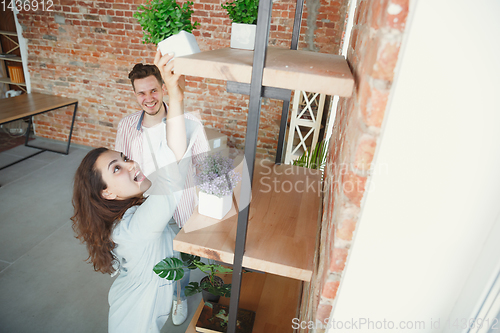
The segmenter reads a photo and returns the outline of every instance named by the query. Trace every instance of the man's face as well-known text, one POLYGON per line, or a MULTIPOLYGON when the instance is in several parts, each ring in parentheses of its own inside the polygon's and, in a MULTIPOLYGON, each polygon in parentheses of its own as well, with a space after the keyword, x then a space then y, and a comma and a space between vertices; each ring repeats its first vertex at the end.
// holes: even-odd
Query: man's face
POLYGON ((163 90, 164 87, 159 83, 155 76, 152 75, 142 79, 137 79, 134 81, 135 93, 138 102, 146 113, 153 116, 159 113, 162 107, 164 91, 163 90))

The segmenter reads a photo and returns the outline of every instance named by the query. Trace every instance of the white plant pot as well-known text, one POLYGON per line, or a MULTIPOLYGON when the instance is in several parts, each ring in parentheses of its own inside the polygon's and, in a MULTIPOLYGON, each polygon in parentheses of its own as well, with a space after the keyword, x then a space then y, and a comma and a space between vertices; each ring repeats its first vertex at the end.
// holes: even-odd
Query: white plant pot
POLYGON ((254 50, 256 29, 256 25, 252 24, 232 23, 231 38, 231 45, 230 43, 231 48, 251 50, 254 50))
POLYGON ((221 219, 228 213, 232 206, 232 194, 220 198, 214 195, 209 194, 199 191, 199 199, 198 210, 199 214, 207 216, 213 218, 217 219, 221 219))
POLYGON ((195 37, 191 32, 182 31, 177 34, 169 37, 158 44, 158 48, 163 56, 169 53, 173 53, 176 58, 181 56, 188 55, 201 52, 195 37))

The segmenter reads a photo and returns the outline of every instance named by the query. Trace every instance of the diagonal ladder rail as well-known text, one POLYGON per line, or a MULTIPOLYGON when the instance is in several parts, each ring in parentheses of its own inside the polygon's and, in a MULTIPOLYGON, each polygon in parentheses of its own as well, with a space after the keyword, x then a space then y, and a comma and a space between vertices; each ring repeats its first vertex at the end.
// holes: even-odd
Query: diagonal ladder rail
POLYGON ((291 114, 290 129, 288 136, 287 146, 285 160, 285 164, 289 164, 291 163, 302 154, 299 149, 303 148, 303 152, 309 151, 309 159, 312 152, 315 148, 318 141, 319 135, 321 128, 321 124, 323 117, 323 111, 326 98, 326 94, 314 93, 309 93, 304 91, 296 90, 295 92, 293 106, 291 114), (311 147, 309 150, 306 141, 311 135, 313 133, 311 147), (298 142, 294 148, 296 135, 298 138, 298 142), (302 133, 302 131, 307 131, 305 137, 302 133), (304 117, 310 117, 310 119, 304 119, 304 117))

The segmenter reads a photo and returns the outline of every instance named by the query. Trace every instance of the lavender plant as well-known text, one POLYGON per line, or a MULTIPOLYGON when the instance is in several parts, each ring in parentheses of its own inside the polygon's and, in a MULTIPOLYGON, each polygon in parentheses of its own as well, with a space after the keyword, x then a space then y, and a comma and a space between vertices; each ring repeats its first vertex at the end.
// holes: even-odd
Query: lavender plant
POLYGON ((198 172, 195 176, 195 182, 199 189, 203 192, 214 195, 220 198, 231 194, 233 189, 241 179, 241 175, 234 170, 233 159, 225 157, 219 153, 217 154, 209 155, 196 165, 198 172))

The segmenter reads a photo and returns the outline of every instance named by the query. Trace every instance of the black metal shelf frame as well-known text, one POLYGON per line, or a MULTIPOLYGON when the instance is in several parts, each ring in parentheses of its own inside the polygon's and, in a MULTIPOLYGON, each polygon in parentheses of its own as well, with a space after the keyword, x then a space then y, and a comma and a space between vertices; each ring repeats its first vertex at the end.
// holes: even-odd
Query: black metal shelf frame
MULTIPOLYGON (((246 94, 250 94, 244 156, 248 170, 249 178, 243 177, 240 198, 240 203, 250 202, 251 188, 253 177, 261 109, 262 97, 276 98, 284 100, 282 112, 276 160, 276 164, 281 164, 291 94, 290 90, 262 86, 263 74, 266 58, 272 12, 272 0, 260 0, 259 4, 257 25, 251 81, 250 85, 231 82, 226 83, 228 91, 246 94)), ((242 263, 245 250, 249 212, 249 204, 237 214, 238 215, 233 266, 232 285, 232 291, 230 300, 229 311, 228 333, 235 333, 238 307, 240 296, 242 273, 242 263)), ((291 46, 293 50, 297 50, 304 0, 297 0, 291 46)))

